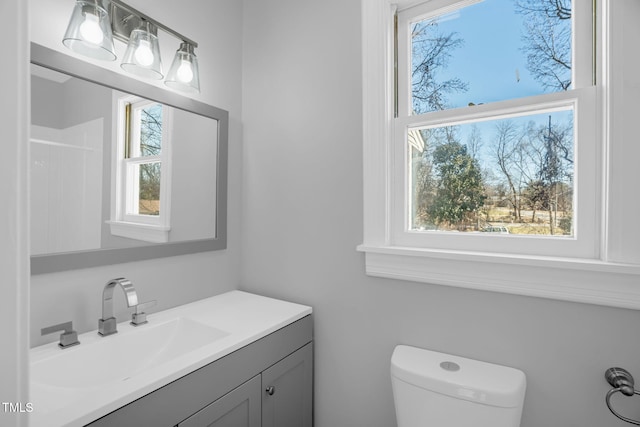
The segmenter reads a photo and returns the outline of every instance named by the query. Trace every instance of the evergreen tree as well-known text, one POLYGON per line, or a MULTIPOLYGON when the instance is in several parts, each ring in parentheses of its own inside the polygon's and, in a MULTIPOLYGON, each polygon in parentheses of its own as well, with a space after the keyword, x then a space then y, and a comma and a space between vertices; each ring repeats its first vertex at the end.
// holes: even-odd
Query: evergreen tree
POLYGON ((433 160, 435 171, 438 181, 435 199, 429 209, 429 214, 434 222, 439 225, 443 223, 462 229, 467 225, 474 224, 478 210, 483 206, 485 197, 481 170, 476 160, 467 152, 467 147, 456 141, 451 141, 436 148, 433 154, 433 160))

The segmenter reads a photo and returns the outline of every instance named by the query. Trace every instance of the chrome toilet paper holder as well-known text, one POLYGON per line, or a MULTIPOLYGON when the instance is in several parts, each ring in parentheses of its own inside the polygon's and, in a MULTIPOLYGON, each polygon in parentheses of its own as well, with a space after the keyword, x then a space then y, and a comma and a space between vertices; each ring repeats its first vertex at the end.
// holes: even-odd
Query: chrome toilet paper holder
POLYGON ((608 408, 618 418, 631 424, 640 426, 640 421, 629 418, 623 416, 613 409, 610 402, 611 396, 618 392, 626 396, 640 395, 640 391, 635 389, 633 376, 625 369, 617 367, 613 367, 605 370, 605 378, 607 381, 613 388, 607 392, 605 400, 608 408))

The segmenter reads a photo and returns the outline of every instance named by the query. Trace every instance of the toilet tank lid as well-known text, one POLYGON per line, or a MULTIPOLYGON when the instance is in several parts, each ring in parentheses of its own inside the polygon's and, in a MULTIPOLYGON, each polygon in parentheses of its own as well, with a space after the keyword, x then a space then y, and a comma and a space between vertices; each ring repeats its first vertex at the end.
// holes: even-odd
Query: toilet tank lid
POLYGON ((424 389, 458 398, 488 405, 508 408, 522 406, 526 387, 526 377, 522 371, 512 368, 432 351, 403 345, 395 347, 391 360, 391 373, 392 377, 424 389))

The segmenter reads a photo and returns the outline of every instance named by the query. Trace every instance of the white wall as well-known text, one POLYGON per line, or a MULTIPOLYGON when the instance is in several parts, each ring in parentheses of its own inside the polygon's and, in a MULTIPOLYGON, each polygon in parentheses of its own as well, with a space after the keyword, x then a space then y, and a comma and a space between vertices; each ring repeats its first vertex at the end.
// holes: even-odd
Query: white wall
MULTIPOLYGON (((33 276, 31 280, 31 346, 55 340, 55 336, 39 337, 41 327, 72 319, 79 332, 96 329, 96 323, 101 314, 100 302, 103 285, 110 279, 123 276, 132 280, 142 301, 157 299, 159 304, 152 311, 164 309, 237 288, 239 277, 241 147, 242 141, 240 121, 241 105, 241 35, 242 3, 234 0, 193 0, 177 7, 175 2, 167 0, 131 0, 127 3, 199 43, 196 53, 200 64, 201 93, 193 98, 230 111, 229 151, 228 250, 220 251, 51 274, 33 276)), ((60 43, 75 2, 68 0, 30 0, 31 41, 74 55, 60 43)), ((165 73, 168 69, 177 47, 169 44, 178 42, 169 37, 162 54, 165 73)), ((123 298, 115 302, 116 315, 125 319, 127 315, 123 298)), ((98 65, 108 67, 120 73, 118 63, 94 62, 98 65)), ((124 47, 118 43, 118 49, 121 53, 124 47)))
MULTIPOLYGON (((527 374, 528 386, 522 426, 607 427, 628 425, 609 414, 603 399, 608 388, 603 375, 608 366, 623 366, 640 379, 639 313, 635 311, 368 277, 364 274, 363 255, 354 249, 362 240, 362 156, 360 0, 245 0, 243 90, 244 154, 242 269, 242 289, 313 305, 315 320, 315 427, 387 427, 396 425, 389 375, 389 361, 394 345, 402 343, 520 368, 527 374)), ((638 56, 624 53, 637 51, 637 43, 627 37, 638 24, 637 0, 613 0, 619 19, 626 19, 615 45, 621 46, 616 59, 635 71, 624 75, 627 82, 637 78, 638 56)), ((616 123, 620 136, 637 142, 633 117, 639 116, 637 102, 627 103, 631 111, 616 123)), ((615 402, 627 416, 640 417, 636 399, 615 402)))
MULTIPOLYGON (((0 401, 9 403, 28 402, 27 380, 28 370, 28 273, 29 269, 28 246, 27 196, 26 192, 27 176, 27 145, 29 116, 28 105, 28 82, 27 6, 22 0, 3 0, 0 4, 0 39, 9 41, 4 48, 0 77, 0 127, 2 131, 0 142, 2 153, 0 157, 0 233, 0 324, 2 328, 2 349, 0 353, 0 401)), ((4 404, 0 409, 0 425, 9 427, 26 426, 27 419, 24 414, 4 412, 4 404)))

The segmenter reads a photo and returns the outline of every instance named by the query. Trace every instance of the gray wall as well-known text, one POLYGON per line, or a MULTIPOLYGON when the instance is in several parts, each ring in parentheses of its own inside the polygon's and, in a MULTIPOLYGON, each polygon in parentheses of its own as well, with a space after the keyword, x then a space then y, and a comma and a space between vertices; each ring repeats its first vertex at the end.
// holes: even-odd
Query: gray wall
POLYGON ((169 235, 170 241, 179 241, 210 237, 215 237, 216 164, 217 148, 217 121, 173 108, 172 138, 171 221, 172 226, 169 235))
MULTIPOLYGON (((72 319, 79 332, 94 330, 101 312, 100 301, 103 287, 108 280, 123 276, 132 280, 142 301, 157 299, 159 304, 150 311, 160 310, 186 303, 237 288, 240 268, 240 228, 241 162, 242 138, 240 122, 241 106, 241 35, 242 3, 235 0, 193 0, 189 8, 176 8, 173 1, 134 0, 126 2, 141 11, 151 13, 154 18, 199 42, 200 47, 195 51, 199 58, 202 93, 196 98, 230 112, 229 149, 228 250, 221 251, 50 274, 32 276, 30 292, 30 345, 35 346, 56 340, 55 334, 45 337, 39 335, 40 328, 72 319)), ((61 44, 59 34, 63 34, 71 11, 66 0, 30 0, 31 40, 62 52, 67 49, 61 44)), ((124 297, 115 296, 116 317, 125 320, 130 310, 125 309, 124 297)), ((165 70, 171 65, 172 55, 162 53, 165 70)), ((108 67, 115 64, 97 61, 96 65, 108 67)))
POLYGON ((64 93, 62 84, 38 77, 32 75, 31 80, 31 124, 59 129, 63 127, 64 114, 65 110, 60 105, 64 93))
MULTIPOLYGON (((402 343, 520 368, 527 374, 528 384, 522 427, 607 427, 628 425, 609 413, 603 400, 608 387, 603 377, 605 369, 618 364, 640 377, 640 314, 635 311, 368 277, 364 273, 363 255, 354 249, 362 240, 362 156, 360 0, 244 0, 244 69, 243 92, 244 152, 242 289, 313 305, 315 316, 315 427, 387 427, 396 425, 389 374, 389 361, 394 345, 402 343)), ((640 417, 638 399, 615 402, 626 415, 640 417)))
MULTIPOLYGON (((58 129, 62 129, 76 125, 99 118, 105 118, 108 123, 111 116, 111 90, 107 88, 78 79, 70 79, 63 83, 59 83, 39 77, 31 76, 31 124, 58 129)), ((110 140, 110 127, 109 133, 104 139, 110 140)))

